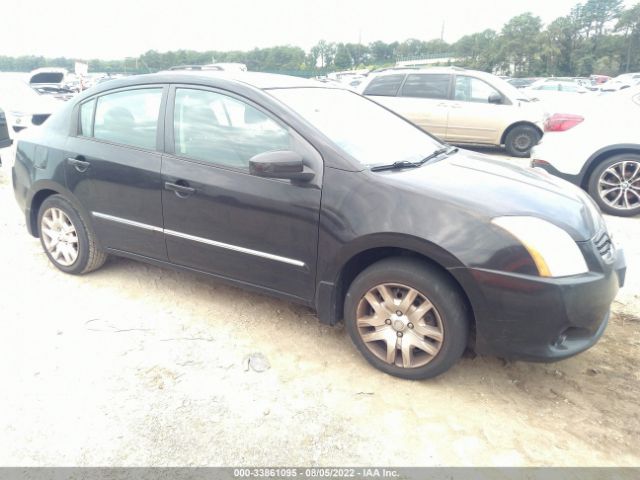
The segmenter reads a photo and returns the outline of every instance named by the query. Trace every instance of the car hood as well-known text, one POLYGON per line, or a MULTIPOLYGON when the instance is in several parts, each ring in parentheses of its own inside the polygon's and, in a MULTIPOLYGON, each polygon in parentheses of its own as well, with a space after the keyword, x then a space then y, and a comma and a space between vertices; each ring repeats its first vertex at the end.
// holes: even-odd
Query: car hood
POLYGON ((25 98, 12 98, 13 102, 9 104, 12 110, 33 114, 51 114, 63 105, 63 102, 51 96, 43 95, 34 95, 33 97, 25 98))
POLYGON ((590 240, 603 225, 603 220, 596 206, 582 190, 567 182, 538 169, 522 168, 504 161, 495 160, 484 155, 461 150, 450 157, 418 168, 384 172, 385 176, 392 178, 403 188, 434 197, 438 200, 447 201, 488 220, 498 216, 524 215, 537 217, 553 223, 567 231, 576 242, 590 240))

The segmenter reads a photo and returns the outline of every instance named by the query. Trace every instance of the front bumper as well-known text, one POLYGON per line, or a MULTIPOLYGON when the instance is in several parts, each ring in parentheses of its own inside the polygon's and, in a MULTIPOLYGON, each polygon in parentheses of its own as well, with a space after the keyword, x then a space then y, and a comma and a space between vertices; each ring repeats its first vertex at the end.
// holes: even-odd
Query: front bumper
POLYGON ((593 346, 603 334, 609 318, 610 307, 619 289, 624 283, 626 264, 623 251, 618 249, 612 262, 600 272, 592 272, 582 275, 560 278, 545 278, 470 268, 469 273, 474 278, 478 288, 470 298, 476 317, 476 351, 480 354, 489 354, 508 358, 535 361, 555 361, 575 355, 593 346))

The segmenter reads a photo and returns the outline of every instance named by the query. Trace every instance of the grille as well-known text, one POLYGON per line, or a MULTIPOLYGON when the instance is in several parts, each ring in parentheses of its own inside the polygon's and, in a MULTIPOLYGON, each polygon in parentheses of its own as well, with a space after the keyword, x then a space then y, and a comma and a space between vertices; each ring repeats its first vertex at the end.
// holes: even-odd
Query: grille
POLYGON ((35 125, 39 125, 43 124, 46 121, 49 116, 49 114, 37 114, 32 116, 32 123, 35 125))
POLYGON ((594 243, 596 247, 602 258, 606 260, 610 260, 613 256, 614 250, 614 246, 612 242, 610 237, 606 231, 602 231, 594 237, 594 243))

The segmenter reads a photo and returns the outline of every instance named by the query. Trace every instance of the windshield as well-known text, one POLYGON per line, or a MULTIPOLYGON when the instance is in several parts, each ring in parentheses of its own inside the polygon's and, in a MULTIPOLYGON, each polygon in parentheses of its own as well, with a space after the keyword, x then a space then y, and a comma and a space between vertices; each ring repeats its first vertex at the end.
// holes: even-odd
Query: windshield
POLYGON ((326 88, 291 88, 268 90, 271 94, 289 106, 351 156, 365 166, 374 166, 406 161, 411 162, 418 162, 442 146, 437 140, 375 103, 347 90, 326 88))

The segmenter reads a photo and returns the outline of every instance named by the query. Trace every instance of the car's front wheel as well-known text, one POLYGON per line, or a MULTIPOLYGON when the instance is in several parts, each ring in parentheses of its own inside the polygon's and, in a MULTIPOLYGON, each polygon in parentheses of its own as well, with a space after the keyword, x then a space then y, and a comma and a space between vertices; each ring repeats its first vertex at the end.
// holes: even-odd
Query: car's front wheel
POLYGON ((52 195, 43 202, 39 210, 38 220, 40 240, 47 257, 57 268, 66 273, 75 274, 87 273, 102 266, 106 260, 107 254, 99 249, 94 233, 87 227, 86 223, 70 202, 60 195, 52 195))
POLYGON ((466 303, 457 285, 445 273, 430 265, 417 260, 405 258, 390 258, 378 262, 365 269, 351 284, 345 300, 345 323, 352 340, 358 349, 373 366, 391 375, 409 379, 422 379, 434 377, 448 370, 461 356, 467 346, 469 318, 466 303))
POLYGON ((640 214, 640 155, 636 154, 626 153, 613 156, 609 158, 596 167, 589 180, 588 191, 605 213, 621 216, 631 216, 640 214))

